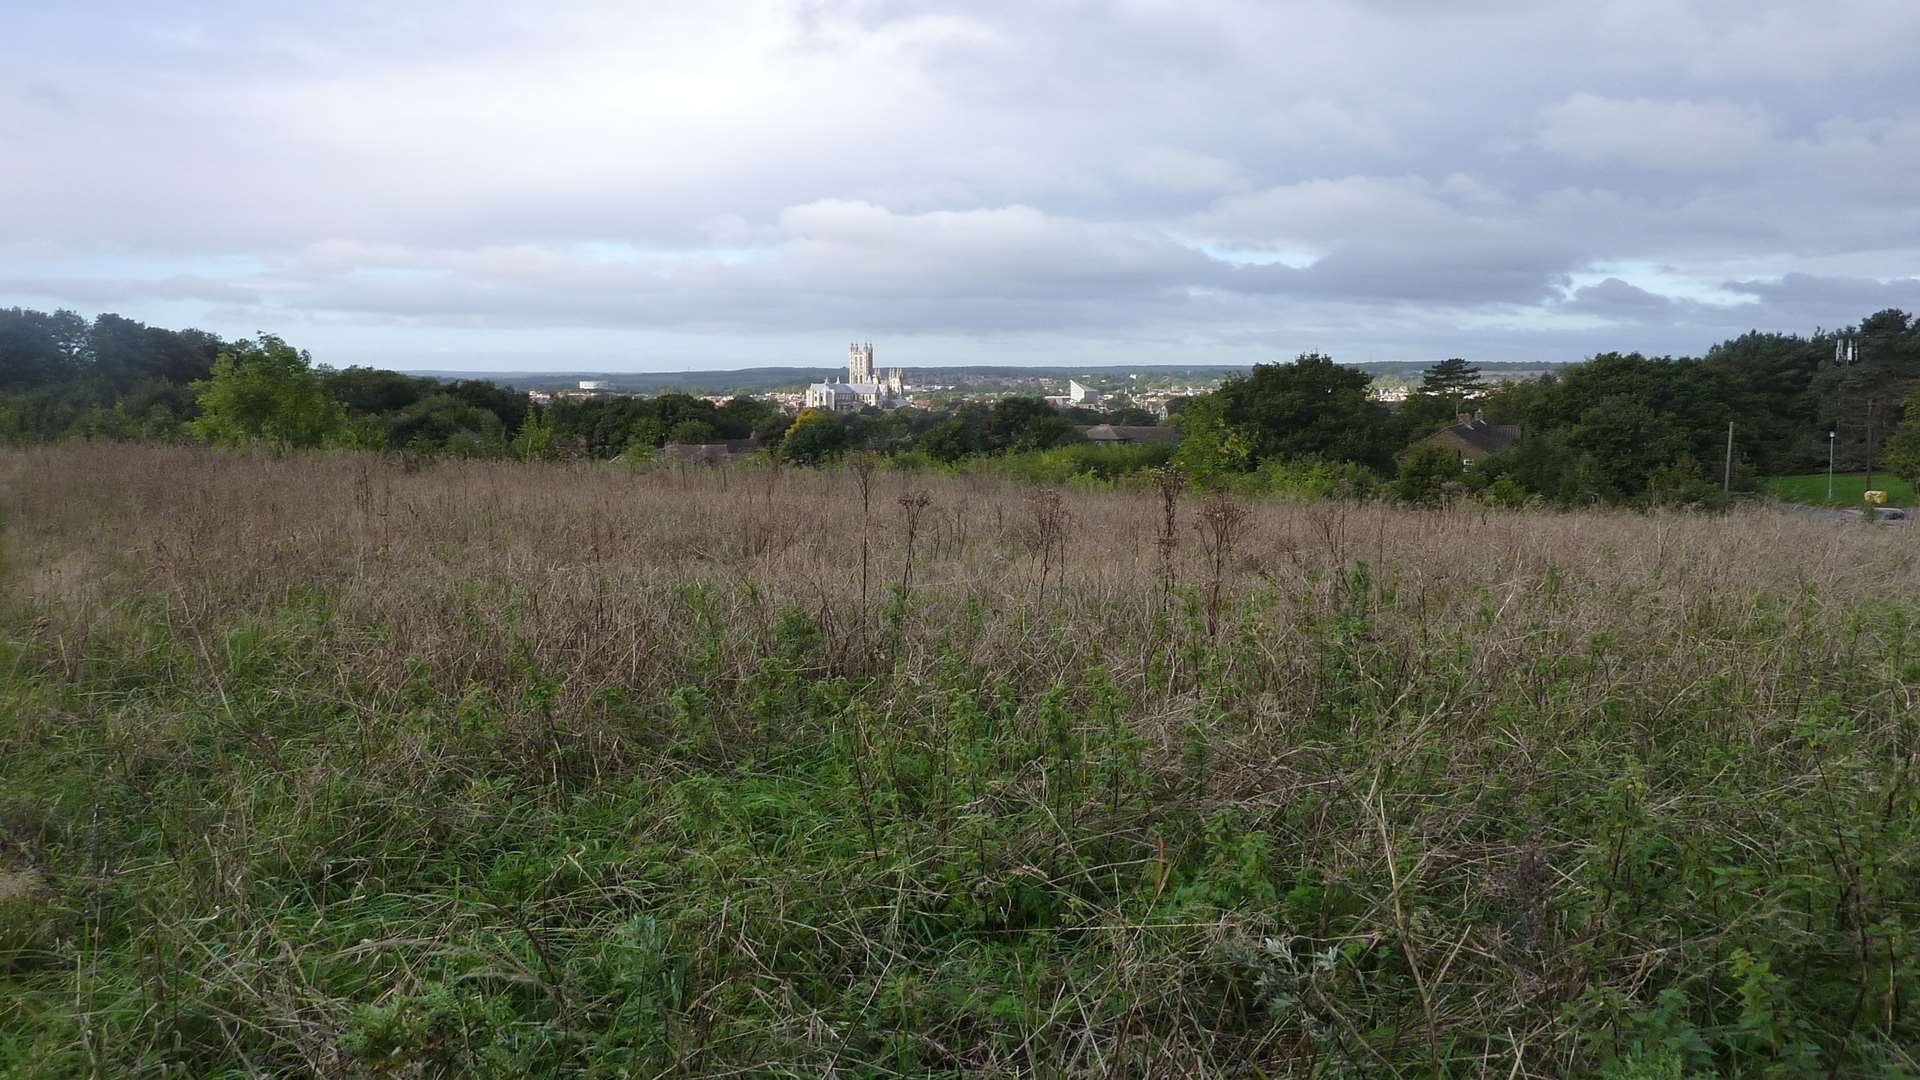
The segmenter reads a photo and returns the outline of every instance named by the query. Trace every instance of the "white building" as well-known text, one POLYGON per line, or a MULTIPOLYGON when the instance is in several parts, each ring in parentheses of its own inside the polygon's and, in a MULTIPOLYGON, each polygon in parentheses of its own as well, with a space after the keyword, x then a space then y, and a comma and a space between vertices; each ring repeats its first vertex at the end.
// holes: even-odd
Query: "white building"
POLYGON ((811 384, 805 392, 804 407, 821 409, 837 413, 853 413, 866 406, 882 408, 897 408, 905 403, 903 376, 900 368, 891 369, 883 380, 875 377, 872 343, 855 343, 850 348, 847 380, 843 382, 819 383, 811 384))
POLYGON ((1068 399, 1073 405, 1091 407, 1101 403, 1102 393, 1070 379, 1068 399))
POLYGON ((611 385, 610 382, 601 380, 582 380, 578 382, 578 389, 588 391, 602 391, 610 389, 611 385))

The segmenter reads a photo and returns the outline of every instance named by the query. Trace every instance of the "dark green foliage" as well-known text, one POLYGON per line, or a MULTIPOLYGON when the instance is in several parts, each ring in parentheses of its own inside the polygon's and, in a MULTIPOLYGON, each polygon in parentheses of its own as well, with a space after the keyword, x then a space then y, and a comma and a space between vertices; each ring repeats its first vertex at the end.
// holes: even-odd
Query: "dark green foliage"
POLYGON ((1510 475, 1502 473, 1491 477, 1475 494, 1483 504, 1504 509, 1521 509, 1537 498, 1510 475))
POLYGON ((1186 453, 1197 473, 1244 471, 1264 461, 1307 458, 1354 462, 1376 469, 1387 469, 1404 440, 1391 415, 1368 395, 1371 377, 1319 354, 1303 354, 1290 364, 1256 364, 1248 377, 1228 379, 1216 393, 1207 397, 1208 408, 1190 404, 1182 418, 1183 432, 1195 447, 1186 453))
POLYGON ((916 442, 916 449, 937 460, 950 463, 985 450, 984 426, 971 422, 969 416, 955 415, 940 421, 916 442))
POLYGON ((1858 359, 1853 365, 1835 366, 1831 359, 1833 335, 1814 339, 1826 353, 1826 362, 1818 366, 1807 390, 1812 403, 1796 461, 1800 468, 1775 471, 1800 471, 1825 464, 1825 431, 1837 431, 1838 468, 1854 472, 1867 467, 1869 446, 1880 448, 1901 421, 1901 401, 1920 380, 1920 328, 1905 311, 1885 310, 1865 319, 1849 334, 1858 359))
POLYGON ((1396 416, 1410 439, 1419 439, 1455 422, 1460 413, 1473 411, 1489 388, 1480 375, 1480 369, 1461 358, 1450 358, 1436 363, 1425 371, 1421 382, 1401 405, 1396 416))
POLYGON ((1409 439, 1419 439, 1457 423, 1463 411, 1469 411, 1463 401, 1442 396, 1414 391, 1402 403, 1396 415, 1409 439))
POLYGON ((208 377, 221 344, 216 337, 197 331, 169 331, 150 327, 113 315, 102 315, 90 323, 72 311, 46 313, 16 308, 0 309, 0 441, 15 443, 47 441, 65 437, 136 439, 174 439, 182 436, 182 425, 198 413, 189 384, 208 377))
MULTIPOLYGON (((1635 354, 1604 354, 1529 387, 1508 389, 1491 395, 1486 406, 1492 418, 1522 427, 1521 444, 1487 465, 1553 500, 1565 503, 1645 501, 1656 496, 1652 489, 1657 472, 1668 488, 1676 471, 1699 473, 1699 462, 1722 460, 1729 422, 1750 433, 1735 382, 1726 369, 1706 361, 1651 359, 1635 354)), ((1736 438, 1736 453, 1742 464, 1742 477, 1749 476, 1753 440, 1736 438)))
POLYGON ((487 380, 464 379, 446 383, 443 391, 468 405, 491 412, 505 431, 517 431, 528 414, 531 405, 525 392, 501 386, 487 380))
POLYGON ((1418 391, 1423 394, 1462 401, 1476 398, 1488 389, 1488 385, 1481 377, 1481 370, 1465 359, 1456 357, 1437 362, 1425 371, 1418 391))
POLYGON ((386 446, 424 451, 447 451, 460 456, 493 456, 504 450, 505 430, 496 414, 449 392, 435 392, 385 417, 386 446))
POLYGON ((93 378, 118 391, 145 381, 163 381, 182 386, 208 377, 222 345, 217 338, 196 330, 176 331, 154 328, 113 314, 97 316, 88 333, 86 357, 91 361, 93 378))
POLYGON ((346 406, 350 418, 397 412, 434 393, 439 385, 435 380, 405 375, 398 372, 355 366, 340 370, 323 370, 322 374, 330 397, 346 406))
POLYGON ((1432 506, 1441 504, 1462 479, 1463 467, 1460 458, 1451 450, 1428 443, 1416 443, 1401 456, 1394 486, 1394 494, 1403 501, 1417 505, 1432 506))
POLYGON ((322 375, 313 369, 310 356, 272 335, 261 334, 257 341, 240 340, 221 350, 208 379, 194 385, 200 413, 187 427, 197 439, 218 446, 238 446, 259 442, 280 447, 313 448, 325 444, 339 432, 345 419, 345 408, 331 398, 322 375))
MULTIPOLYGON (((1823 468, 1830 429, 1840 470, 1893 467, 1914 472, 1916 456, 1898 433, 1920 373, 1920 327, 1904 312, 1887 309, 1846 330, 1809 336, 1752 332, 1716 345, 1699 359, 1604 353, 1539 380, 1486 387, 1478 367, 1461 357, 1436 362, 1396 412, 1368 399, 1369 376, 1312 353, 1288 364, 1262 364, 1211 393, 1168 405, 1183 435, 1180 466, 1202 484, 1273 488, 1247 478, 1264 471, 1351 463, 1387 475, 1404 446, 1474 411, 1523 431, 1521 446, 1501 455, 1492 471, 1556 504, 1710 504, 1704 488, 1724 466, 1726 430, 1734 429, 1733 487, 1751 490, 1755 477, 1823 468), (1835 363, 1835 346, 1851 342, 1857 362, 1835 363)), ((223 343, 202 331, 168 331, 109 314, 93 319, 13 308, 0 310, 0 442, 18 444, 76 438, 168 441, 183 438, 191 425, 209 431, 190 386, 208 380, 223 343)), ((533 414, 525 393, 483 380, 439 381, 362 368, 320 372, 326 393, 310 398, 320 414, 345 404, 345 426, 320 415, 312 424, 338 444, 476 455, 501 453, 533 414), (439 396, 493 415, 500 432, 445 403, 421 404, 439 396)), ((867 410, 838 420, 841 434, 814 432, 789 460, 826 461, 849 449, 951 465, 972 457, 1043 452, 1074 444, 1092 424, 1148 425, 1153 418, 1117 395, 1112 409, 1050 408, 1041 398, 1013 397, 936 412, 867 410)), ((603 396, 558 401, 536 427, 551 432, 541 456, 645 457, 664 443, 758 438, 771 451, 792 424, 771 403, 738 396, 721 405, 672 391, 652 398, 603 396)))
POLYGON ((80 379, 87 361, 87 324, 77 313, 64 310, 52 313, 15 308, 0 309, 0 389, 13 390, 32 389, 80 379))
POLYGON ((986 417, 984 444, 989 451, 1007 451, 1018 452, 1048 449, 1081 439, 1071 419, 1060 414, 1040 398, 1008 397, 995 402, 986 417))
POLYGON ((1891 435, 1886 439, 1884 461, 1889 471, 1911 483, 1920 482, 1920 380, 1917 380, 1908 391, 1902 403, 1903 419, 1891 435))
POLYGON ((683 394, 664 394, 654 398, 601 396, 556 401, 547 411, 551 414, 557 443, 595 458, 611 458, 631 449, 654 449, 669 441, 700 442, 746 438, 758 431, 767 434, 784 427, 787 422, 770 403, 735 397, 721 406, 683 394))
POLYGON ((199 394, 213 381, 218 356, 228 353, 241 367, 286 345, 273 335, 229 344, 198 330, 170 331, 106 313, 89 322, 70 311, 46 313, 10 307, 0 310, 0 442, 15 444, 73 438, 162 441, 185 439, 191 425, 205 437, 228 443, 257 439, 310 446, 337 439, 359 446, 390 446, 473 455, 497 453, 503 442, 492 431, 517 431, 530 411, 526 394, 482 380, 440 381, 362 367, 336 371, 316 366, 298 350, 285 347, 306 373, 294 377, 286 363, 276 392, 258 378, 241 394, 233 372, 227 373, 226 419, 203 417, 199 394), (453 399, 424 407, 420 403, 438 394, 453 399), (489 413, 495 423, 475 420, 472 408, 489 413), (342 427, 335 405, 343 405, 350 426, 342 427), (290 410, 311 412, 297 419, 290 410))
POLYGON ((686 419, 675 425, 666 435, 666 442, 693 445, 711 443, 717 438, 714 426, 706 421, 697 419, 686 419))
POLYGON ((781 440, 779 452, 782 460, 805 465, 818 465, 830 460, 847 448, 847 428, 838 420, 829 414, 816 410, 808 410, 798 415, 781 440))

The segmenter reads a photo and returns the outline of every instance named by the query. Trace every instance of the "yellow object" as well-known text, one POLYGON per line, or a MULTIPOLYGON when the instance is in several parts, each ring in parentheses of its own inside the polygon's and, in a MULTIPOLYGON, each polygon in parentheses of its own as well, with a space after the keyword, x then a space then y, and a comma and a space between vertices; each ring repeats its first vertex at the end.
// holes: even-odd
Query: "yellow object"
POLYGON ((1884 506, 1887 501, 1887 493, 1883 490, 1869 490, 1864 492, 1864 501, 1868 504, 1875 506, 1884 506))

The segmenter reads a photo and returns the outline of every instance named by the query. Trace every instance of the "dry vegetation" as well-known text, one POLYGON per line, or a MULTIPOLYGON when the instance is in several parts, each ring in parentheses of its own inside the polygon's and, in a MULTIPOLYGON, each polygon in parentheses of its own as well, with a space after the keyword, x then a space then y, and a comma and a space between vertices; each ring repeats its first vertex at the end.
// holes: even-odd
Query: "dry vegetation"
POLYGON ((1319 1075, 1912 1075, 1920 1036, 1920 783, 1916 783, 1915 535, 1762 511, 1729 517, 1429 511, 1335 502, 1237 504, 1177 490, 1045 491, 881 470, 626 470, 91 446, 0 453, 7 638, 0 654, 0 1075, 1319 1075))

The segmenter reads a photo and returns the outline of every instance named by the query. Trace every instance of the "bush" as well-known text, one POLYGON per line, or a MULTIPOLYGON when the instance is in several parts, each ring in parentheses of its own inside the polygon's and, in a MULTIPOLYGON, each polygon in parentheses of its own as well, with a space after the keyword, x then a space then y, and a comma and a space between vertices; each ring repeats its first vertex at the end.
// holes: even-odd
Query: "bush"
POLYGON ((1672 508, 1721 509, 1725 507, 1727 499, 1720 486, 1705 479, 1696 464, 1689 460, 1655 468, 1648 479, 1646 499, 1649 505, 1672 508))
POLYGON ((821 464, 833 458, 846 448, 846 431, 832 415, 816 409, 809 409, 801 413, 788 428, 780 443, 779 454, 783 460, 797 464, 808 465, 821 464))
POLYGON ((1486 505, 1506 509, 1518 509, 1539 504, 1540 498, 1529 491, 1510 475, 1502 474, 1491 479, 1477 494, 1477 498, 1486 505))
POLYGON ((1435 506, 1445 501, 1458 487, 1463 474, 1463 466, 1459 456, 1454 451, 1423 441, 1411 447, 1401 455, 1394 485, 1395 494, 1401 501, 1422 506, 1435 506))

